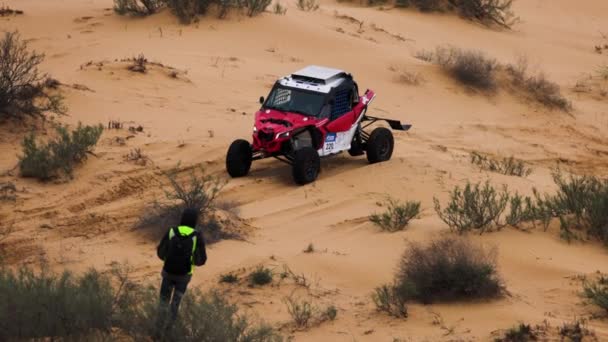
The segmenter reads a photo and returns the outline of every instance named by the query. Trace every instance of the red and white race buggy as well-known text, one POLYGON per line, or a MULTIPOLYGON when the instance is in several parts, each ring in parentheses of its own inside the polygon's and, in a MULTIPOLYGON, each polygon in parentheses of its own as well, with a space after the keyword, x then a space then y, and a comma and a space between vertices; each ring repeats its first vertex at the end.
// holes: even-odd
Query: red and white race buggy
POLYGON ((369 89, 360 97, 357 84, 349 73, 335 69, 317 66, 309 66, 301 70, 278 80, 273 87, 267 99, 259 98, 262 106, 255 116, 255 123, 253 129, 253 144, 241 139, 233 141, 228 150, 226 160, 226 171, 233 177, 240 177, 248 174, 253 160, 273 157, 292 165, 294 181, 299 184, 306 184, 314 181, 320 172, 320 158, 346 151, 352 156, 359 156, 365 153, 370 164, 390 160, 393 151, 394 141, 391 130, 380 126, 369 133, 364 129, 378 120, 386 121, 393 130, 407 131, 412 125, 402 125, 400 121, 374 117, 366 114, 368 106, 374 99, 375 93, 369 89))

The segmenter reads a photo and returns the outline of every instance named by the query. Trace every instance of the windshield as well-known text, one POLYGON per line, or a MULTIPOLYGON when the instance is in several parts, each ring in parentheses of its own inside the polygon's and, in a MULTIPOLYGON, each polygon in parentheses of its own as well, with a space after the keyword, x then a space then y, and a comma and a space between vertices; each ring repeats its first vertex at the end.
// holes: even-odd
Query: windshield
POLYGON ((297 113, 309 116, 313 116, 317 117, 320 113, 324 103, 325 98, 325 94, 306 91, 298 89, 282 87, 275 87, 270 94, 264 106, 264 108, 297 113))

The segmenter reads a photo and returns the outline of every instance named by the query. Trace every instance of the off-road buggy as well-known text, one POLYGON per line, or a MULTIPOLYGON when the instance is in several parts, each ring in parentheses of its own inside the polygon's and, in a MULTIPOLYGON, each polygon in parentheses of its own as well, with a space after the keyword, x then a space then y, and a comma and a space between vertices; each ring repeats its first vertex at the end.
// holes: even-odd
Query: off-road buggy
POLYGON ((378 121, 385 121, 394 130, 407 131, 412 125, 403 125, 400 121, 376 117, 367 115, 367 108, 376 95, 373 91, 367 90, 360 97, 357 84, 351 75, 341 70, 317 66, 309 66, 277 81, 266 99, 260 97, 261 109, 256 112, 252 143, 242 139, 236 140, 229 147, 226 159, 226 171, 233 177, 240 177, 248 174, 253 160, 273 157, 291 165, 295 182, 299 184, 306 184, 314 181, 320 172, 320 158, 346 151, 352 156, 366 155, 370 164, 389 160, 393 154, 394 140, 391 131, 383 127, 378 127, 369 132, 364 129, 378 121))

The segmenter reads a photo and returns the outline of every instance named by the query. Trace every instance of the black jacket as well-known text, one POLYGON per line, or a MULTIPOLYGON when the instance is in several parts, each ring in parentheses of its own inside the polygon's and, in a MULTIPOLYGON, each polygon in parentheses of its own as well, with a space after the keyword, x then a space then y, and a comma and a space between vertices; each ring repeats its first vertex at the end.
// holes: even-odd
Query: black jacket
MULTIPOLYGON (((194 234, 192 235, 196 235, 197 239, 195 251, 194 250, 193 262, 195 266, 201 266, 205 264, 207 260, 207 256, 206 251, 204 239, 201 233, 195 230, 194 234)), ((157 247, 157 255, 161 260, 165 261, 168 252, 169 246, 169 234, 170 228, 164 236, 157 247)))

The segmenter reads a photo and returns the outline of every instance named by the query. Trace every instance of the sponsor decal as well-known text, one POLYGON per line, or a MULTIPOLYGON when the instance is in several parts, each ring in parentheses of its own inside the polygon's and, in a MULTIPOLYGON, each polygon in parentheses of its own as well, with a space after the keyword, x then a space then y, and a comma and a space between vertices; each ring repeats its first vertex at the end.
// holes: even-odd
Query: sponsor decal
POLYGON ((328 133, 326 136, 325 142, 327 143, 332 142, 332 143, 336 141, 336 133, 328 133))

